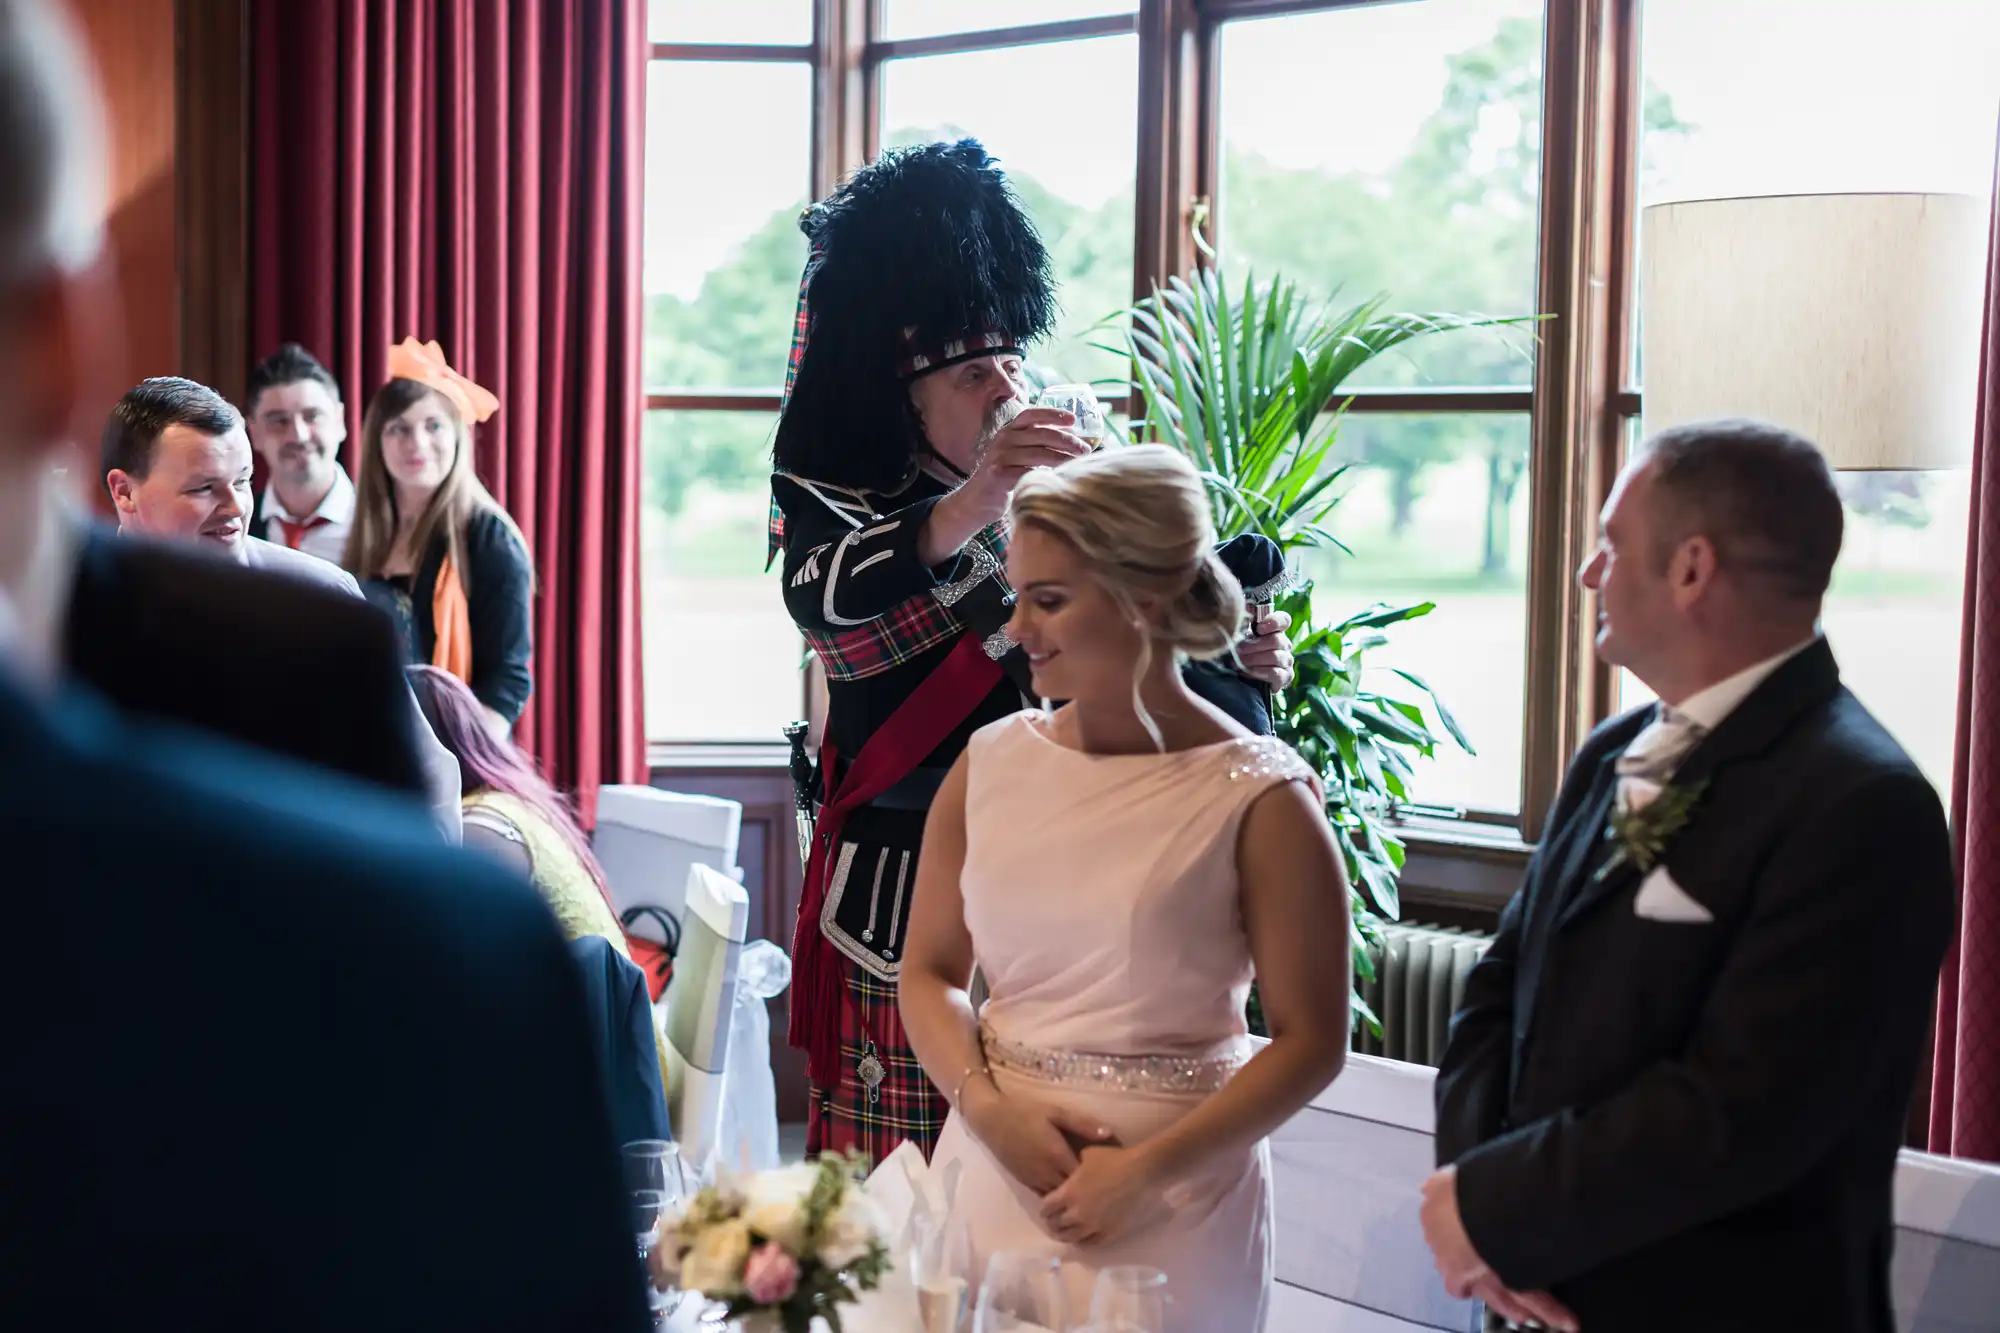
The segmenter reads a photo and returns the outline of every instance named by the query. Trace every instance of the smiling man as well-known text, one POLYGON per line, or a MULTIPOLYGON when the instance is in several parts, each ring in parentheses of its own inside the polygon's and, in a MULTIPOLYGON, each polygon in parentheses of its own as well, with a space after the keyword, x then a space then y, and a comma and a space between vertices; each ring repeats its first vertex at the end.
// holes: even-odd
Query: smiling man
MULTIPOLYGON (((238 564, 314 584, 359 599, 362 595, 354 577, 328 560, 250 535, 252 457, 242 418, 233 406, 208 387, 182 378, 163 377, 144 380, 125 395, 111 413, 100 440, 104 481, 117 510, 120 530, 202 548, 238 564)), ((458 842, 460 835, 460 772, 455 757, 438 741, 411 698, 409 714, 432 814, 447 841, 458 842)))
POLYGON ((175 376, 147 379, 129 391, 114 409, 102 435, 101 462, 121 530, 172 540, 196 540, 225 557, 254 568, 264 568, 359 595, 354 579, 333 563, 251 535, 253 459, 242 416, 227 401, 208 387, 175 376))
POLYGON ((259 497, 249 530, 254 535, 336 564, 341 562, 355 510, 355 488, 339 462, 339 451, 347 436, 346 418, 337 383, 330 371, 302 346, 288 342, 252 369, 246 389, 247 429, 252 446, 269 468, 269 483, 259 497))

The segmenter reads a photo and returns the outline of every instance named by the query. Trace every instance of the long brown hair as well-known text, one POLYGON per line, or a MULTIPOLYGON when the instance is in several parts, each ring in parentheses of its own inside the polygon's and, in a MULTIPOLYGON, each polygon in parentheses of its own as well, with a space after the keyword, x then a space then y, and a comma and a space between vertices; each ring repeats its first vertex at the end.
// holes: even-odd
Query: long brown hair
POLYGON ((409 547, 414 566, 420 566, 440 530, 461 583, 470 592, 471 578, 464 557, 464 535, 470 517, 483 509, 498 515, 526 553, 530 548, 512 519, 479 481, 471 462, 471 431, 449 397, 416 380, 392 378, 377 392, 364 413, 356 508, 342 563, 358 579, 378 578, 393 554, 400 520, 393 481, 383 460, 382 433, 385 423, 409 410, 427 395, 433 397, 453 429, 456 442, 451 466, 416 522, 409 547))

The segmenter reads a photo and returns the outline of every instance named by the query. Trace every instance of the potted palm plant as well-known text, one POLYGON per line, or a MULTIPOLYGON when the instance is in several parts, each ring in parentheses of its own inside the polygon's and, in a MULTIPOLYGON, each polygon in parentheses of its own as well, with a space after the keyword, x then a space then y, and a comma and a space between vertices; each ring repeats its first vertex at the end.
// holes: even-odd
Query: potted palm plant
MULTIPOLYGON (((1362 365, 1412 340, 1455 331, 1519 324, 1533 319, 1390 312, 1384 296, 1349 305, 1309 302, 1283 277, 1262 288, 1248 277, 1237 294, 1226 283, 1212 262, 1106 322, 1124 325, 1122 353, 1133 367, 1134 437, 1155 439, 1181 449, 1203 473, 1220 538, 1259 532, 1288 554, 1308 546, 1347 550, 1325 524, 1342 495, 1336 447, 1346 408, 1339 389, 1362 365)), ((1368 947, 1379 940, 1379 919, 1399 916, 1397 884, 1406 853, 1390 822, 1397 805, 1410 801, 1415 758, 1432 756, 1443 737, 1472 754, 1472 744, 1430 685, 1408 670, 1393 672, 1405 690, 1384 694, 1363 679, 1366 653, 1386 642, 1390 627, 1433 613, 1435 604, 1372 605, 1340 618, 1319 613, 1310 579, 1298 579, 1275 602, 1290 615, 1296 677, 1273 702, 1274 730, 1321 773, 1326 807, 1355 894, 1351 946, 1357 983, 1374 975, 1368 947)), ((1355 1021, 1380 1025, 1356 992, 1355 1021)), ((1252 1024, 1262 1027, 1253 992, 1252 1024)))

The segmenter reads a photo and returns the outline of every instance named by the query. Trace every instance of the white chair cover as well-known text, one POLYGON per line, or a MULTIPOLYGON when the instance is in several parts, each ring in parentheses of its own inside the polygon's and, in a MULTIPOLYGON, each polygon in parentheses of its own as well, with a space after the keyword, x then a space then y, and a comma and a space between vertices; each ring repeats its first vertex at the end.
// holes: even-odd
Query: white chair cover
POLYGON ((668 1042, 668 1100, 674 1131, 685 1160, 699 1172, 708 1167, 720 1141, 726 1063, 737 996, 739 963, 747 935, 748 898, 740 883, 708 866, 696 863, 687 874, 680 946, 664 1001, 668 1042))
MULTIPOLYGON (((720 798, 665 791, 645 785, 622 784, 601 788, 593 849, 603 868, 614 906, 621 917, 634 906, 658 907, 680 922, 690 869, 697 864, 711 867, 727 875, 735 873, 742 815, 741 803, 720 798)), ((650 934, 642 925, 634 933, 650 934)))

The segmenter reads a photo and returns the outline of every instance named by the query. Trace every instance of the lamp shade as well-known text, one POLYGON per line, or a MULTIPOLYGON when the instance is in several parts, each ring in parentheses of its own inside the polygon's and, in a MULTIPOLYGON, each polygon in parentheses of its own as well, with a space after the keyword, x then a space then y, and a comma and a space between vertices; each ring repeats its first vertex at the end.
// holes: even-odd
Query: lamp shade
POLYGON ((1643 403, 1647 431, 1718 417, 1755 417, 1796 430, 1816 442, 1837 469, 1912 470, 1960 466, 1969 461, 1974 423, 1985 238, 1982 200, 1949 194, 1822 194, 1716 199, 1657 204, 1646 209, 1642 219, 1643 403))

